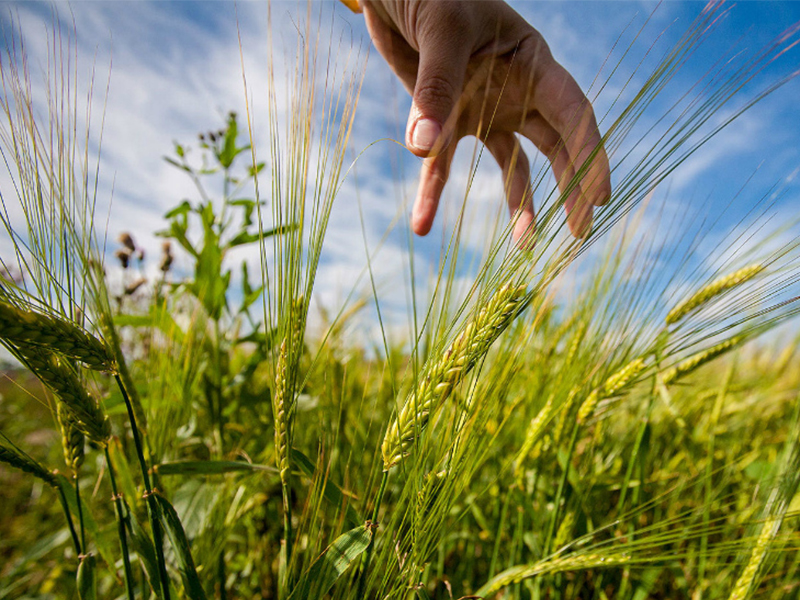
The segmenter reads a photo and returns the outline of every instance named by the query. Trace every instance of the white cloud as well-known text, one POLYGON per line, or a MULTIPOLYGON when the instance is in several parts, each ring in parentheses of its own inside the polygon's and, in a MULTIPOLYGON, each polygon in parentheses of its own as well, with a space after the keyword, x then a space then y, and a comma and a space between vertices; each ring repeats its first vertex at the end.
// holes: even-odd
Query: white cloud
MULTIPOLYGON (((105 217, 108 200, 113 196, 108 225, 111 240, 122 230, 132 231, 154 258, 158 253, 158 241, 152 234, 163 226, 162 214, 184 197, 197 197, 189 178, 163 161, 161 156, 172 153, 172 140, 193 144, 198 131, 218 127, 229 108, 244 116, 245 106, 236 18, 237 11, 259 160, 268 160, 267 70, 269 65, 266 4, 259 2, 202 4, 193 15, 194 5, 179 3, 74 3, 71 15, 65 4, 58 7, 65 22, 74 16, 80 53, 81 94, 93 61, 97 68, 92 110, 97 119, 103 112, 105 78, 109 61, 113 61, 104 125, 99 214, 105 217)), ((390 312, 401 320, 407 314, 409 259, 406 241, 407 214, 414 196, 419 162, 391 141, 372 142, 386 137, 402 142, 409 100, 376 51, 371 50, 351 144, 353 154, 365 149, 357 164, 358 179, 347 178, 334 207, 317 287, 319 300, 330 308, 346 296, 366 267, 364 236, 380 292, 390 312), (374 252, 388 228, 387 240, 379 252, 374 252)), ((604 80, 655 5, 624 3, 587 4, 518 2, 518 10, 542 32, 559 60, 572 71, 584 89, 588 89, 601 67, 604 80), (618 41, 619 31, 628 28, 618 41)), ((698 152, 670 183, 671 212, 682 211, 687 193, 702 188, 708 171, 739 164, 744 151, 767 147, 768 132, 777 125, 769 119, 747 118, 698 152)), ((507 220, 500 173, 487 152, 472 179, 463 245, 465 250, 480 254, 497 218, 507 220)), ((471 175, 471 140, 463 142, 431 237, 415 241, 415 270, 423 286, 452 230, 471 175)), ((298 32, 306 10, 302 3, 275 3, 271 10, 275 25, 273 62, 279 111, 284 117, 288 108, 287 74, 292 72, 298 32)), ((362 19, 334 3, 311 4, 313 11, 320 10, 319 44, 323 51, 332 46, 335 61, 350 52, 366 52, 369 45, 362 19)), ((627 85, 628 74, 649 47, 643 36, 596 101, 598 114, 618 114, 648 73, 646 67, 627 85)), ((48 10, 18 3, 14 16, 25 33, 27 49, 35 65, 46 65, 48 10)), ((669 2, 655 13, 649 31, 661 31, 694 10, 669 2)), ((659 115, 656 107, 639 122, 642 135, 659 115)), ((255 268, 258 262, 257 254, 246 256, 255 268)), ((6 256, 7 240, 0 238, 0 247, 6 256)), ((701 71, 690 71, 682 75, 689 80, 701 71)), ((646 219, 641 230, 656 226, 646 219)), ((369 281, 362 277, 359 285, 363 290, 369 281)), ((737 176, 748 169, 736 166, 737 176)), ((320 60, 320 76, 326 65, 320 60)))

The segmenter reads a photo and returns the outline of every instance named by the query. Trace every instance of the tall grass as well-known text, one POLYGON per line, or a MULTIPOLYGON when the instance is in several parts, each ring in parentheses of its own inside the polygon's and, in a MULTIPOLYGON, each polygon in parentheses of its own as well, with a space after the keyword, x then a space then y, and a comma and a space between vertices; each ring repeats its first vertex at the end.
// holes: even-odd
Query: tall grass
MULTIPOLYGON (((670 88, 723 9, 709 5, 608 127, 605 147, 621 153, 614 196, 585 240, 564 236, 562 205, 575 181, 545 197, 533 247, 510 246, 510 227, 499 226, 466 291, 457 282, 461 229, 455 231, 427 296, 414 287, 413 339, 395 345, 384 328, 376 351, 347 342, 346 328, 365 303, 339 311, 319 338, 308 332, 309 313, 330 216, 348 170, 346 159, 364 68, 355 50, 351 69, 338 70, 336 49, 321 47, 311 6, 299 39, 287 113, 282 111, 275 74, 270 72, 266 149, 253 144, 255 115, 228 115, 223 128, 200 135, 203 167, 189 161, 188 145, 177 144, 169 161, 195 183, 199 201, 184 201, 167 213, 159 278, 114 291, 93 210, 99 158, 90 156, 89 132, 80 131, 72 32, 54 28, 48 94, 35 98, 22 42, 15 31, 0 64, 3 86, 0 142, 11 185, 3 190, 1 219, 15 253, 1 258, 0 341, 43 384, 37 387, 22 369, 4 381, 10 401, 0 406, 0 461, 15 490, 46 483, 37 494, 59 497, 58 510, 13 496, 14 519, 31 532, 15 532, 0 586, 0 596, 163 598, 438 598, 466 596, 524 598, 741 598, 797 592, 798 376, 795 342, 778 359, 768 343, 748 343, 795 317, 800 255, 798 237, 780 246, 757 218, 729 237, 730 253, 711 270, 691 269, 661 239, 637 232, 638 206, 718 130, 778 87, 770 84, 728 108, 771 60, 795 43, 791 36, 729 68, 715 70, 663 120, 655 138, 630 139, 636 124, 670 88), (59 431, 49 453, 26 453, 27 425, 9 418, 19 404, 59 431), (258 247, 261 271, 254 279, 244 263, 237 283, 232 276, 231 250, 248 244, 258 247), (193 268, 172 271, 173 246, 193 268), (570 300, 568 279, 577 271, 583 280, 570 300), (49 535, 36 516, 65 530, 49 535), (724 108, 729 116, 721 126, 713 117, 724 108)), ((120 241, 123 275, 138 248, 129 234, 120 241)), ((539 173, 536 190, 547 191, 547 178, 539 173)))

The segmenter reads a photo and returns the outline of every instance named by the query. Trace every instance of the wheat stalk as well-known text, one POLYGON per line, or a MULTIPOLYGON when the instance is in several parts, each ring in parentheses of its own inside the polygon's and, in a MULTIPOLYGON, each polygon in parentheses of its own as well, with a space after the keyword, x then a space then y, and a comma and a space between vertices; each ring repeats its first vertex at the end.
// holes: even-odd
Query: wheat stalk
POLYGON ((108 347, 101 341, 67 320, 56 317, 18 308, 9 303, 0 301, 0 337, 15 345, 31 345, 52 349, 70 359, 80 361, 90 368, 102 371, 116 371, 116 363, 108 347))
POLYGON ((721 294, 748 281, 764 270, 764 266, 760 264, 753 264, 715 280, 702 288, 688 298, 681 302, 669 312, 666 318, 666 324, 671 325, 677 323, 694 310, 707 303, 721 294))
POLYGON ((460 383, 473 367, 485 354, 492 344, 524 306, 526 297, 524 286, 516 286, 509 284, 499 289, 474 318, 470 320, 438 361, 425 368, 416 389, 410 394, 386 433, 382 446, 384 469, 388 470, 408 455, 418 435, 425 427, 432 413, 448 398, 454 387, 460 383))
POLYGON ((71 365, 51 351, 35 346, 19 349, 21 358, 35 375, 60 398, 73 425, 91 440, 104 446, 111 434, 109 419, 103 412, 95 398, 85 389, 71 365))

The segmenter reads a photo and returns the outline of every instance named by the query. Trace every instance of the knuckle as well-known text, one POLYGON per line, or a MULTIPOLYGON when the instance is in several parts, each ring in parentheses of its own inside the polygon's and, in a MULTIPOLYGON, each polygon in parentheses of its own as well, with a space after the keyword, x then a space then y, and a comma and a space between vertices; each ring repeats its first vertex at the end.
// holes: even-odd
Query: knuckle
MULTIPOLYGON (((440 74, 429 74, 422 80, 418 80, 417 88, 415 91, 415 101, 421 108, 440 112, 451 108, 460 90, 457 90, 453 82, 448 78, 440 74)), ((444 118, 449 115, 443 115, 444 118)))

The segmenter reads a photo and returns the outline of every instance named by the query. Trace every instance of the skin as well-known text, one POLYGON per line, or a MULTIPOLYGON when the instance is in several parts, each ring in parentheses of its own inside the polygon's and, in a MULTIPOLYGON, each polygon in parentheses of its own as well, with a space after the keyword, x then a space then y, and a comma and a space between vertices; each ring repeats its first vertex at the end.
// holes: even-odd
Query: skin
POLYGON ((609 164, 591 105, 573 78, 553 57, 542 35, 502 0, 360 0, 372 42, 413 97, 406 132, 406 145, 415 155, 424 158, 411 222, 414 232, 422 236, 430 232, 459 139, 476 134, 502 168, 508 205, 514 222, 513 238, 524 243, 533 230, 534 220, 529 160, 519 143, 519 134, 530 140, 550 162, 562 194, 583 164, 587 166, 581 179, 564 201, 568 226, 575 237, 585 236, 590 231, 593 207, 607 203, 611 193, 609 164))

